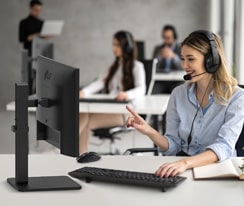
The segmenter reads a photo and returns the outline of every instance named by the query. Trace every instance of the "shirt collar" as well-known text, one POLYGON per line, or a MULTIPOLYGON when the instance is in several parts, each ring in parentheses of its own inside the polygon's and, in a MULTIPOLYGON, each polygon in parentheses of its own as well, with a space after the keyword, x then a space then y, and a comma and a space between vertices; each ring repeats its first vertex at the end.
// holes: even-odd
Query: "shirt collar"
MULTIPOLYGON (((198 105, 198 102, 195 94, 194 91, 196 84, 194 83, 189 85, 188 93, 188 97, 191 103, 195 104, 193 105, 198 105)), ((214 100, 213 90, 212 90, 209 95, 208 100, 209 98, 209 103, 212 103, 214 100)))

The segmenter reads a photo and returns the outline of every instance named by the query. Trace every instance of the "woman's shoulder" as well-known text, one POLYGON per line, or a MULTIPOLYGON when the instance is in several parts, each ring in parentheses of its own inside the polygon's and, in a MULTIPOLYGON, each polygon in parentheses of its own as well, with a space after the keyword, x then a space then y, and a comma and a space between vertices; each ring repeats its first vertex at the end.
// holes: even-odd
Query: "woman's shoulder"
POLYGON ((170 95, 171 98, 173 99, 177 99, 181 101, 186 98, 187 98, 189 89, 191 86, 190 87, 189 83, 182 83, 182 84, 174 88, 170 95))
POLYGON ((244 101, 244 89, 236 86, 236 88, 233 94, 229 100, 228 103, 228 105, 238 104, 239 105, 241 104, 242 105, 244 101))
POLYGON ((191 85, 192 84, 187 83, 183 83, 173 89, 172 93, 179 93, 186 92, 190 89, 191 85))
POLYGON ((236 98, 234 97, 240 97, 244 98, 244 89, 240 87, 237 87, 235 92, 232 97, 236 98))
POLYGON ((134 65, 135 68, 144 68, 144 64, 141 62, 137 60, 135 60, 134 65))

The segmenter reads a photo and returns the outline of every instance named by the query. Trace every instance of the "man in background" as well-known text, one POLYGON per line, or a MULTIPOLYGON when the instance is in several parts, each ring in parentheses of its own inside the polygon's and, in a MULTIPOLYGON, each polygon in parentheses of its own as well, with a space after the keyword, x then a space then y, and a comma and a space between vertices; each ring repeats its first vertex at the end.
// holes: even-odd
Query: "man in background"
POLYGON ((158 60, 157 71, 160 72, 169 72, 173 70, 180 70, 181 68, 181 63, 180 54, 181 50, 180 45, 177 41, 177 36, 176 29, 171 25, 165 25, 162 30, 162 34, 163 44, 156 46, 153 53, 153 58, 157 58, 158 60))
MULTIPOLYGON (((181 47, 179 43, 177 43, 177 36, 176 29, 171 25, 165 25, 162 30, 161 36, 162 34, 163 43, 159 45, 156 46, 153 53, 153 58, 157 58, 158 60, 156 71, 158 73, 168 73, 172 71, 181 70, 182 70, 181 65, 181 57, 180 59, 181 51, 181 47)), ((170 94, 174 88, 182 83, 181 81, 156 81, 154 85, 154 87, 152 93, 166 93, 170 94)))
POLYGON ((20 21, 19 28, 19 41, 23 44, 23 48, 28 50, 29 54, 30 57, 31 55, 31 51, 33 38, 39 35, 41 31, 43 23, 43 22, 44 21, 39 18, 42 11, 42 2, 38 0, 31 0, 29 4, 30 11, 28 17, 20 21))
MULTIPOLYGON (((33 62, 32 55, 32 45, 34 38, 40 37, 41 38, 49 39, 51 37, 47 36, 40 36, 40 33, 44 22, 40 17, 42 11, 42 7, 43 5, 41 1, 37 0, 31 0, 29 4, 29 15, 24 19, 20 21, 19 26, 19 39, 20 43, 22 43, 24 49, 28 51, 28 56, 30 57, 27 64, 28 64, 28 68, 22 68, 22 80, 28 82, 29 90, 29 94, 34 94, 36 91, 35 81, 36 79, 36 71, 32 66, 32 60, 33 62)), ((22 65, 26 63, 26 59, 22 59, 22 65)))

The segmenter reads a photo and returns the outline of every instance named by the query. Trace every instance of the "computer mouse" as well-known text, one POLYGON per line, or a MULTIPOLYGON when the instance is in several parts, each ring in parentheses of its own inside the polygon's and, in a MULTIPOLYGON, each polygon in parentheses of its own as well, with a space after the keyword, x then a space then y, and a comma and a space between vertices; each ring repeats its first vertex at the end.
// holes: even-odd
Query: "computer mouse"
POLYGON ((95 152, 88 152, 84 153, 77 157, 77 162, 82 163, 87 163, 97 161, 101 159, 101 156, 95 152))

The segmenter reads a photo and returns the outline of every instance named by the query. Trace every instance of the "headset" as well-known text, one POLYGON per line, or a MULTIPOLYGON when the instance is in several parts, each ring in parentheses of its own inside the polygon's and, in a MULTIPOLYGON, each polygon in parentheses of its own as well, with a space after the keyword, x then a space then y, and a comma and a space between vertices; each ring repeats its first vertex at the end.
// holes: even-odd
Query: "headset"
POLYGON ((178 37, 175 27, 171 25, 165 25, 162 29, 162 33, 167 30, 171 30, 173 33, 174 40, 177 40, 178 37))
POLYGON ((133 51, 134 47, 132 37, 130 33, 131 32, 124 31, 126 40, 126 42, 123 49, 125 53, 126 52, 127 54, 131 54, 133 51))
POLYGON ((213 34, 211 32, 204 30, 198 30, 191 33, 194 34, 200 34, 205 36, 208 40, 210 47, 210 51, 205 55, 204 64, 205 68, 208 73, 215 73, 218 69, 220 65, 220 58, 217 50, 217 46, 215 42, 215 38, 213 34))

